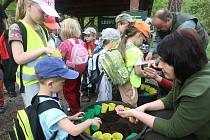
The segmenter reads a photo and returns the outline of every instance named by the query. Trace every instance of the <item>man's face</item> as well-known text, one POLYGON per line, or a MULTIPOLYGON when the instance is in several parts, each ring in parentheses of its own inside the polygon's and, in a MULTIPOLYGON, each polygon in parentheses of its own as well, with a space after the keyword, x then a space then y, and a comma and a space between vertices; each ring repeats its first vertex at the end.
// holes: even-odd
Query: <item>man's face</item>
POLYGON ((85 34, 85 38, 86 42, 90 43, 88 42, 94 42, 96 39, 96 35, 90 34, 85 34))
POLYGON ((122 34, 128 26, 129 22, 125 20, 123 21, 121 21, 116 24, 116 27, 118 31, 122 34))
POLYGON ((159 31, 165 32, 169 30, 171 26, 171 20, 170 19, 166 21, 163 21, 157 17, 153 17, 152 19, 152 23, 157 29, 159 31))

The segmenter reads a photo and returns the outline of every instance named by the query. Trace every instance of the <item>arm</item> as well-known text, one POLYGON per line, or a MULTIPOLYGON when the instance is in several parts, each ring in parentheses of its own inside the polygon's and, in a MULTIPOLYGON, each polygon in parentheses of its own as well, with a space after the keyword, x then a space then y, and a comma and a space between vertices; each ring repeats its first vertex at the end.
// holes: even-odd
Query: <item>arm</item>
POLYGON ((40 48, 36 50, 29 52, 24 52, 22 43, 19 41, 12 41, 11 43, 12 51, 14 59, 17 64, 24 64, 29 62, 35 59, 41 55, 45 53, 48 54, 53 52, 53 49, 45 48, 47 47, 40 48))
POLYGON ((68 132, 70 134, 74 136, 76 136, 80 134, 92 125, 95 125, 99 127, 99 125, 103 122, 101 122, 100 118, 89 119, 81 123, 76 125, 71 122, 68 118, 65 118, 63 119, 58 122, 59 127, 60 127, 64 130, 68 132))

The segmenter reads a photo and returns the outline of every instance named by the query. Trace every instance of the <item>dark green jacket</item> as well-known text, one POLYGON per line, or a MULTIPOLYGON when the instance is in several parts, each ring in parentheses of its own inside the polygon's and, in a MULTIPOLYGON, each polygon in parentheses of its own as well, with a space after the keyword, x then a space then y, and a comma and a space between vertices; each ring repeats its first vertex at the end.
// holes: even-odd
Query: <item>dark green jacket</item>
POLYGON ((197 136, 199 140, 210 140, 210 63, 208 63, 202 70, 194 74, 186 80, 182 87, 176 81, 174 87, 172 90, 167 96, 161 99, 163 102, 166 109, 174 109, 175 113, 173 115, 171 119, 167 120, 157 117, 154 122, 154 130, 160 133, 169 137, 175 138, 179 138, 193 133, 197 136))
POLYGON ((208 34, 203 27, 196 17, 190 15, 185 13, 181 13, 177 12, 178 13, 172 13, 173 17, 172 25, 170 30, 166 32, 164 32, 158 31, 157 33, 162 40, 166 35, 167 35, 171 33, 177 29, 178 29, 178 27, 186 21, 192 20, 194 21, 196 25, 195 29, 200 36, 203 42, 204 47, 207 48, 209 40, 208 35, 208 34))

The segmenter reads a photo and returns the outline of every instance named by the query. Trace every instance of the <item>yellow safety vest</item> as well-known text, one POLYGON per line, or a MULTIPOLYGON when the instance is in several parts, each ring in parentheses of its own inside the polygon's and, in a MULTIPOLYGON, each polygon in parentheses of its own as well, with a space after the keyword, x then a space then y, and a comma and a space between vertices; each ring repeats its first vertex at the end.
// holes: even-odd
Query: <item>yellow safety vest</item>
POLYGON ((129 73, 130 71, 130 81, 132 85, 133 86, 137 88, 140 87, 141 83, 141 77, 135 74, 134 65, 135 65, 137 60, 139 59, 143 59, 143 54, 140 49, 135 46, 136 45, 131 44, 131 45, 126 46, 125 58, 126 68, 127 66, 129 73))
MULTIPOLYGON (((36 78, 35 70, 34 68, 38 60, 43 57, 47 55, 44 54, 35 59, 30 62, 27 63, 23 65, 22 73, 22 77, 24 86, 28 86, 33 84, 38 83, 37 76, 36 78)), ((39 35, 30 25, 25 22, 21 20, 21 21, 26 28, 27 32, 27 52, 30 52, 36 50, 40 48, 45 47, 40 36, 39 35)), ((19 64, 17 71, 17 75, 16 80, 20 85, 20 78, 19 80, 20 74, 20 65, 19 64)), ((43 37, 46 42, 47 46, 46 47, 48 47, 47 39, 44 31, 40 26, 40 28, 42 32, 43 37)))

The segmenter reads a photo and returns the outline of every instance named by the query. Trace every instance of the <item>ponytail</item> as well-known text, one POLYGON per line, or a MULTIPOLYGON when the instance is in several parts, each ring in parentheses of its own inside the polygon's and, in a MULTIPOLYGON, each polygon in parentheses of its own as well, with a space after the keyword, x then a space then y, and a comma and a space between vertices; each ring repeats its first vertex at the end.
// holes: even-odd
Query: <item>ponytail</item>
POLYGON ((132 25, 132 24, 128 26, 125 30, 122 36, 121 41, 118 47, 119 50, 121 54, 123 59, 125 60, 125 53, 126 45, 128 38, 132 37, 138 33, 139 32, 138 29, 133 26, 132 25))

